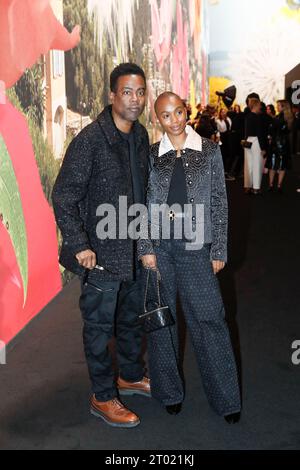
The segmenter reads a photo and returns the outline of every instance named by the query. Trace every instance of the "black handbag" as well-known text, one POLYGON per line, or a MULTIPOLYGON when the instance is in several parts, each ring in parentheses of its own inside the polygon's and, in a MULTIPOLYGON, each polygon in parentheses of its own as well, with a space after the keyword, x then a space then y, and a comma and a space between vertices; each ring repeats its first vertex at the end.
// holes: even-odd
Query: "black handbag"
POLYGON ((175 324, 175 322, 168 306, 162 306, 161 303, 159 281, 160 283, 160 274, 158 270, 147 269, 147 278, 144 299, 144 312, 138 318, 138 322, 146 333, 150 333, 159 329, 171 326, 175 324), (157 295, 158 299, 157 308, 147 311, 147 299, 149 283, 150 272, 156 272, 156 279, 157 295))
POLYGON ((250 149, 252 146, 252 142, 250 142, 246 140, 241 140, 241 145, 243 148, 250 149))

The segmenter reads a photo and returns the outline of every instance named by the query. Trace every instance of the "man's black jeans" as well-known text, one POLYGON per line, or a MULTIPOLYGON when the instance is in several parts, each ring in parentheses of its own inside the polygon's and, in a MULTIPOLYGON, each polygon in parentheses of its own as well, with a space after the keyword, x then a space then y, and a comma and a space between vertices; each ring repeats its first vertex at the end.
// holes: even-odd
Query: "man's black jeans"
POLYGON ((117 396, 117 391, 112 363, 112 358, 108 348, 108 344, 112 337, 116 336, 116 348, 119 370, 119 374, 124 380, 132 382, 140 381, 143 377, 144 373, 141 354, 142 333, 141 328, 137 324, 137 317, 142 311, 142 291, 141 280, 131 281, 101 281, 95 271, 91 271, 82 281, 82 292, 79 303, 83 320, 83 343, 93 392, 99 401, 107 401, 117 396))

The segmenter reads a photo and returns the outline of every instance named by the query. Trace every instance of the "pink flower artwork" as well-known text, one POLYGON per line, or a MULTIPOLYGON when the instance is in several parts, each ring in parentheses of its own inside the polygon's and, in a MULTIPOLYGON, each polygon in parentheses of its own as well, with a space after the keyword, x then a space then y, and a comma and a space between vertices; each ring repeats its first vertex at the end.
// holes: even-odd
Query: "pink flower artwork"
POLYGON ((190 71, 189 62, 188 37, 188 26, 187 22, 183 23, 182 6, 181 1, 177 1, 177 41, 172 49, 172 79, 173 91, 179 95, 182 99, 187 99, 189 94, 190 71))
POLYGON ((160 70, 164 67, 165 62, 169 60, 171 49, 172 23, 173 0, 161 0, 160 8, 158 8, 157 0, 150 0, 151 10, 152 38, 152 44, 157 63, 160 70))
POLYGON ((199 65, 201 62, 201 40, 202 28, 201 24, 202 20, 202 0, 189 0, 189 12, 190 24, 191 34, 193 38, 194 48, 194 56, 199 65))

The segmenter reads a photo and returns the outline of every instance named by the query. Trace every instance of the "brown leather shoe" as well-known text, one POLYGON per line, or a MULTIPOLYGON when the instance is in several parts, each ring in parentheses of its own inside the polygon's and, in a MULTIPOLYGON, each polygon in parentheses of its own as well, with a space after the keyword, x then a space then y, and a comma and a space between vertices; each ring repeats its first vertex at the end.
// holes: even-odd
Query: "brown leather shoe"
POLYGON ((143 377, 142 381, 136 382, 129 382, 124 380, 120 377, 119 376, 117 383, 118 388, 120 395, 125 395, 129 396, 137 394, 138 395, 146 396, 147 397, 151 397, 150 379, 146 377, 143 377))
POLYGON ((140 424, 140 420, 138 416, 129 410, 116 398, 105 402, 101 402, 96 399, 94 394, 91 399, 91 406, 90 410, 91 414, 104 420, 108 424, 114 427, 131 428, 136 426, 140 424))

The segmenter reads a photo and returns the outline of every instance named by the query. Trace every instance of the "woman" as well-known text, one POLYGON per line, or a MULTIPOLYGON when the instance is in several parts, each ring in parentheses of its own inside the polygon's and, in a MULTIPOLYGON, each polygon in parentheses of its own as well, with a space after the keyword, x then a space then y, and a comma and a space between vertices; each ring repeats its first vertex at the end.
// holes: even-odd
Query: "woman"
POLYGON ((270 105, 267 105, 266 109, 266 113, 272 118, 273 118, 277 115, 276 114, 275 108, 273 104, 268 104, 270 105))
POLYGON ((266 154, 264 155, 263 162, 263 174, 268 174, 268 169, 266 166, 267 158, 268 152, 269 154, 270 142, 270 133, 273 123, 274 116, 272 116, 272 107, 268 113, 268 106, 270 107, 271 105, 266 106, 265 102, 261 102, 261 112, 260 116, 263 128, 263 133, 266 143, 266 154))
POLYGON ((286 171, 290 165, 291 158, 290 137, 290 133, 292 129, 294 119, 290 104, 287 100, 279 100, 277 103, 277 109, 279 114, 273 121, 270 131, 270 146, 266 166, 269 170, 269 191, 273 191, 274 181, 276 173, 278 174, 278 178, 277 189, 279 193, 282 193, 282 185, 286 171))
POLYGON ((232 123, 231 119, 227 115, 226 109, 220 109, 218 117, 216 120, 217 129, 220 133, 221 145, 221 149, 223 160, 225 170, 226 180, 233 181, 235 180, 235 177, 231 176, 229 173, 231 166, 232 155, 231 154, 230 135, 232 127, 232 123))
POLYGON ((208 112, 203 112, 195 128, 195 131, 202 137, 208 138, 209 139, 213 141, 216 141, 216 136, 217 132, 215 128, 212 124, 211 118, 208 112))
POLYGON ((148 192, 148 206, 150 214, 157 205, 164 208, 161 219, 151 218, 150 225, 150 233, 157 231, 159 235, 156 240, 144 239, 139 242, 139 256, 145 268, 154 270, 158 268, 161 275, 162 296, 164 303, 168 305, 175 320, 175 326, 158 330, 148 335, 148 353, 152 395, 164 405, 170 414, 176 414, 180 411, 184 396, 183 385, 178 366, 178 344, 176 318, 176 298, 178 290, 187 325, 191 335, 201 374, 206 395, 213 409, 230 423, 238 422, 240 410, 240 397, 236 367, 228 330, 224 317, 225 313, 216 274, 224 268, 227 255, 227 201, 221 153, 217 144, 199 136, 190 126, 186 126, 186 113, 182 99, 169 91, 159 96, 155 105, 157 116, 165 133, 161 141, 153 145, 150 153, 152 164, 148 192), (168 219, 170 226, 170 236, 165 236, 163 228, 168 219), (178 222, 184 220, 184 228, 178 230, 178 222), (190 218, 187 209, 187 203, 192 210, 190 218), (204 208, 204 221, 201 215, 204 208))
POLYGON ((230 137, 231 144, 230 145, 231 151, 231 155, 233 162, 230 169, 230 175, 234 177, 240 177, 243 168, 244 160, 244 150, 241 143, 244 137, 244 128, 245 124, 244 119, 244 114, 241 110, 240 105, 236 104, 233 111, 230 115, 232 121, 232 125, 230 137))
POLYGON ((264 125, 260 115, 261 111, 261 103, 259 99, 255 98, 250 98, 249 105, 250 112, 246 114, 245 123, 245 139, 251 144, 251 148, 245 148, 244 171, 244 183, 245 193, 248 194, 252 193, 256 195, 260 193, 264 163, 264 157, 266 153, 267 143, 267 137, 264 131, 264 125))

